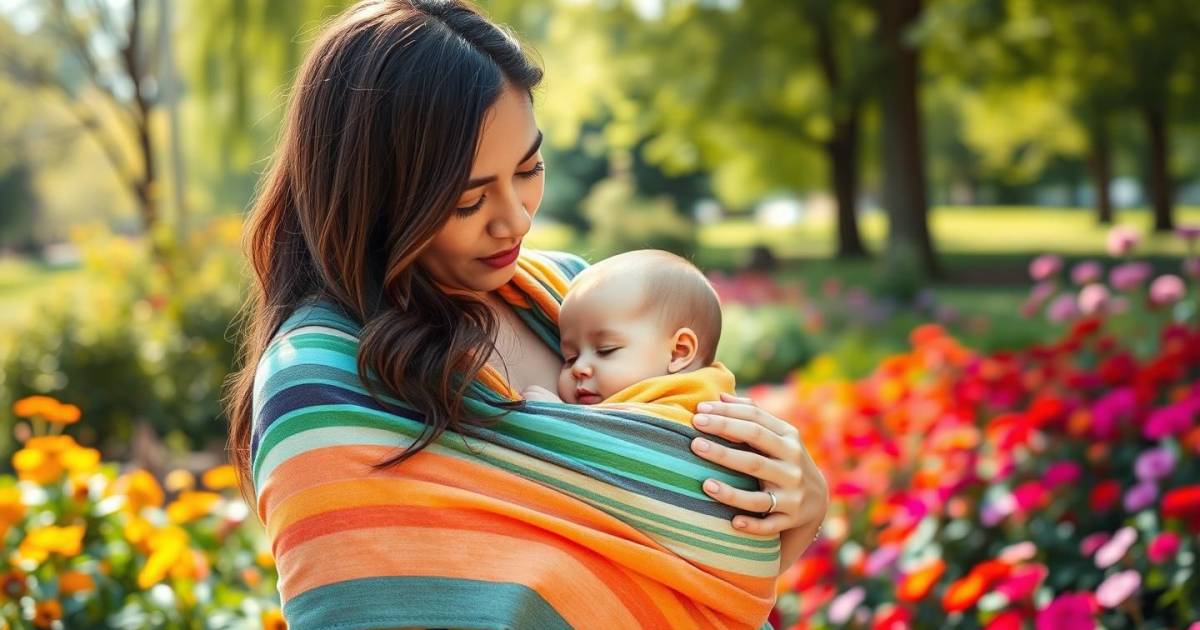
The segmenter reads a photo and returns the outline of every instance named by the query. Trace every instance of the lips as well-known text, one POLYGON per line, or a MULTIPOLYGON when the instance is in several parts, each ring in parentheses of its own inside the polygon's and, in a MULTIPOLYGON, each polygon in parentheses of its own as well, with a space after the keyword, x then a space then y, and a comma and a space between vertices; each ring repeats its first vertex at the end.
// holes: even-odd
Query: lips
POLYGON ((506 266, 514 261, 518 257, 520 250, 520 242, 511 249, 498 253, 488 257, 478 259, 490 266, 498 268, 506 266))
POLYGON ((593 404, 599 402, 603 399, 597 394, 585 389, 577 389, 576 394, 576 399, 581 404, 593 404))

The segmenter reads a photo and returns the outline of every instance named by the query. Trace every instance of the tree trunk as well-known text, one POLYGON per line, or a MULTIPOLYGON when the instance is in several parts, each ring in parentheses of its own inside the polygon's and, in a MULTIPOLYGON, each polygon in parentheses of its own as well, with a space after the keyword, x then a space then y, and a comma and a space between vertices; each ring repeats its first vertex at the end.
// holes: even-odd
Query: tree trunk
POLYGON ((835 123, 833 138, 825 145, 831 167, 832 183, 837 205, 837 221, 838 239, 836 257, 841 259, 850 258, 867 258, 869 255, 862 240, 857 219, 858 151, 860 121, 857 107, 846 120, 840 120, 835 123))
POLYGON ((857 203, 860 106, 857 95, 851 94, 838 65, 834 47, 833 19, 830 10, 812 12, 810 16, 816 35, 816 54, 832 101, 831 116, 834 122, 833 136, 824 145, 829 163, 830 174, 837 207, 837 258, 867 258, 868 254, 862 242, 857 219, 857 203))
POLYGON ((918 56, 916 50, 903 41, 905 33, 921 12, 921 0, 877 0, 880 22, 880 34, 885 62, 882 100, 882 139, 883 201, 889 217, 888 256, 893 260, 915 256, 920 269, 928 278, 940 278, 942 273, 935 255, 929 229, 923 139, 918 99, 918 56))
POLYGON ((1092 145, 1088 161, 1096 196, 1095 207, 1098 224, 1111 225, 1114 220, 1114 215, 1110 196, 1111 178, 1111 146, 1106 121, 1102 119, 1092 128, 1092 145))
POLYGON ((1154 215, 1154 231, 1159 232, 1169 231, 1174 228, 1173 213, 1172 189, 1169 158, 1169 141, 1167 135, 1167 115, 1163 104, 1143 106, 1142 112, 1150 149, 1149 162, 1150 168, 1148 188, 1154 215))

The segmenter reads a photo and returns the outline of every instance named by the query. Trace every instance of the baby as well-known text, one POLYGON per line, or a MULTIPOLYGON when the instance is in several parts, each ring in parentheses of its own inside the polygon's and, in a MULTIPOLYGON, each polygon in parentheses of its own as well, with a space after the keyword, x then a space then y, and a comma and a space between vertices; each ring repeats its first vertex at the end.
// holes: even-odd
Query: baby
POLYGON ((672 402, 718 399, 720 391, 733 392, 733 375, 714 359, 720 336, 722 316, 718 296, 702 272, 684 258, 665 251, 647 249, 618 254, 588 267, 573 280, 560 307, 559 322, 561 349, 564 361, 558 380, 557 394, 535 385, 521 392, 526 400, 591 404, 612 399, 617 402, 672 402), (707 372, 685 384, 690 391, 680 392, 680 379, 647 381, 653 378, 699 371, 707 368, 707 372))

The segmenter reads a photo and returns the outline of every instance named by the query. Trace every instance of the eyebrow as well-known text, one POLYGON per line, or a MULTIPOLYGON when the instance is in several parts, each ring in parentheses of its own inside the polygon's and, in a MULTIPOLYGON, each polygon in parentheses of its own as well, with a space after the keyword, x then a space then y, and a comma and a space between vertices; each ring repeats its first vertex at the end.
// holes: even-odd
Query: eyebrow
MULTIPOLYGON (((496 175, 492 175, 469 180, 465 190, 469 190, 491 183, 497 179, 496 175)), ((524 162, 537 152, 543 140, 543 134, 539 128, 537 136, 533 144, 526 154, 517 163, 524 162)))

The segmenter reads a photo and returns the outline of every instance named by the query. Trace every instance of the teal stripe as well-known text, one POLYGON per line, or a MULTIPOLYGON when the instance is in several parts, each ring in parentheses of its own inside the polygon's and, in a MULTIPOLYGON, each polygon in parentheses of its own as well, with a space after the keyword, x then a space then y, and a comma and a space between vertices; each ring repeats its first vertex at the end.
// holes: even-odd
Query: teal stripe
POLYGON ((432 628, 476 628, 505 630, 515 628, 533 628, 549 630, 572 630, 571 626, 534 590, 521 584, 438 577, 398 577, 391 576, 348 580, 315 588, 293 597, 283 607, 284 616, 291 630, 360 630, 409 627, 432 628))

